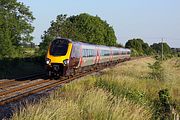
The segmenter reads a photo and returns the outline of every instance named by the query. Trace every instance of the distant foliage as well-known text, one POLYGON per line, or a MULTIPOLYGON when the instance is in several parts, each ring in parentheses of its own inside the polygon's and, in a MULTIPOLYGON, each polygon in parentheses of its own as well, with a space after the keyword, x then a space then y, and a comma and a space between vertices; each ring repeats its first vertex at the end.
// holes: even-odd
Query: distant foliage
POLYGON ((31 35, 34 29, 31 25, 32 21, 35 19, 32 14, 33 13, 29 11, 29 7, 26 6, 22 3, 16 1, 18 0, 0 0, 0 41, 0 58, 5 58, 16 57, 20 55, 21 55, 22 51, 20 45, 21 42, 30 42, 33 38, 31 35))
MULTIPOLYGON (((125 45, 126 48, 130 48, 132 51, 132 56, 137 56, 152 55, 161 55, 162 51, 162 43, 154 43, 154 44, 149 46, 147 42, 146 44, 142 39, 138 38, 139 39, 134 39, 128 40, 128 41, 125 45)), ((164 59, 171 58, 172 56, 172 51, 168 44, 167 43, 163 43, 163 51, 164 59)))
POLYGON ((122 44, 120 43, 118 43, 114 46, 119 47, 125 48, 126 47, 122 44))
POLYGON ((92 16, 88 14, 84 13, 79 15, 67 17, 67 15, 58 15, 55 21, 52 21, 51 24, 50 28, 46 31, 44 33, 42 36, 42 41, 40 45, 40 51, 44 54, 47 50, 49 44, 54 38, 59 37, 65 38, 69 38, 75 41, 78 41, 91 43, 104 45, 113 46, 117 44, 116 41, 117 40, 112 26, 110 26, 107 22, 102 20, 100 17, 96 16, 92 16))
POLYGON ((143 43, 145 42, 141 39, 131 39, 130 41, 129 39, 125 46, 127 48, 131 48, 132 50, 132 55, 135 56, 150 55, 151 55, 155 52, 154 51, 147 43, 143 43))
MULTIPOLYGON (((155 44, 151 45, 151 49, 152 48, 157 52, 155 53, 161 54, 162 52, 162 43, 153 43, 155 44)), ((163 53, 165 56, 172 53, 172 51, 170 47, 167 43, 163 43, 163 53)))

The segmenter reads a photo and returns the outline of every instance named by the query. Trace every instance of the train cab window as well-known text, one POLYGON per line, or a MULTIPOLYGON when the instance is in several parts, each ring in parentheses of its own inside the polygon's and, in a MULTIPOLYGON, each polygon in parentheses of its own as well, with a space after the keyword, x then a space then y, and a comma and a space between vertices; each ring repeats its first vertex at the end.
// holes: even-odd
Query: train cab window
POLYGON ((55 40, 51 43, 50 50, 50 55, 57 56, 62 56, 66 55, 68 48, 68 43, 70 42, 64 39, 57 39, 55 40))

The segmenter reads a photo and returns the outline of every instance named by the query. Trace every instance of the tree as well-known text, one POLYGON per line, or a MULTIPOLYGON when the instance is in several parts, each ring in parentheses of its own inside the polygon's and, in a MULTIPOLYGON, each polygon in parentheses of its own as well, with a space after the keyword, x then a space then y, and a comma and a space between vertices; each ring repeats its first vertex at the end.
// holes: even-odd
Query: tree
POLYGON ((18 0, 0 0, 0 58, 9 57, 16 57, 20 54, 21 50, 20 51, 21 47, 20 46, 21 42, 28 42, 32 41, 33 37, 31 35, 34 29, 31 25, 32 21, 35 19, 32 14, 33 13, 29 11, 29 7, 26 6, 22 3, 16 1, 18 0))
POLYGON ((122 45, 124 44, 118 43, 114 46, 117 47, 125 48, 124 47, 126 46, 122 45))
MULTIPOLYGON (((153 43, 155 44, 151 45, 151 48, 155 50, 157 54, 158 52, 158 54, 162 53, 162 43, 153 43)), ((171 48, 170 47, 167 43, 163 43, 163 51, 164 55, 171 54, 172 52, 171 48)))
POLYGON ((67 15, 58 15, 56 19, 56 21, 52 21, 51 24, 50 28, 46 31, 45 31, 43 36, 42 34, 42 41, 40 44, 40 52, 44 54, 47 50, 47 48, 50 42, 56 37, 60 37, 72 39, 72 40, 77 41, 92 43, 96 44, 112 46, 116 45, 116 38, 115 33, 112 27, 105 21, 101 20, 101 18, 97 16, 92 16, 88 14, 84 13, 79 15, 67 17, 67 15))
POLYGON ((152 47, 151 49, 147 43, 143 43, 145 42, 141 39, 131 39, 130 41, 129 39, 125 46, 127 48, 129 48, 134 49, 132 50, 136 53, 133 54, 138 56, 139 55, 149 55, 153 54, 153 52, 152 47))

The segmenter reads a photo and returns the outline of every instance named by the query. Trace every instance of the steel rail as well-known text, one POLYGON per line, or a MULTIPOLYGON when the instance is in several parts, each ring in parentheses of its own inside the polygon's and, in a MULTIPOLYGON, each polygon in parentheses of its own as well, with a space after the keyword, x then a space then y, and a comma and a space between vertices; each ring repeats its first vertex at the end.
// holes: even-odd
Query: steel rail
POLYGON ((50 81, 48 80, 43 80, 42 78, 42 80, 31 83, 26 85, 20 86, 19 86, 16 88, 12 88, 9 90, 2 92, 0 92, 0 98, 4 96, 2 95, 6 95, 11 93, 14 92, 18 91, 32 87, 35 85, 44 83, 45 82, 50 81))
POLYGON ((31 75, 24 77, 22 77, 10 80, 6 80, 0 81, 0 90, 4 89, 5 88, 11 87, 21 84, 30 82, 37 79, 39 77, 45 78, 45 73, 36 73, 38 74, 31 75))
POLYGON ((7 84, 0 85, 0 89, 4 89, 9 87, 18 86, 16 85, 27 83, 31 81, 32 80, 27 80, 23 81, 13 81, 7 84))

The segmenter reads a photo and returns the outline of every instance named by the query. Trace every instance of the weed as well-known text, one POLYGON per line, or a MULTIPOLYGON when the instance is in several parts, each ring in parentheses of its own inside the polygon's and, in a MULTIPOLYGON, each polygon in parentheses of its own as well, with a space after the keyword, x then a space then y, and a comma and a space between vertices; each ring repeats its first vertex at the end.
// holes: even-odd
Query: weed
POLYGON ((161 66, 162 62, 158 60, 159 61, 157 61, 153 64, 148 63, 149 67, 152 71, 151 73, 150 71, 150 77, 153 79, 157 80, 164 81, 164 75, 163 71, 164 71, 163 67, 161 66))

